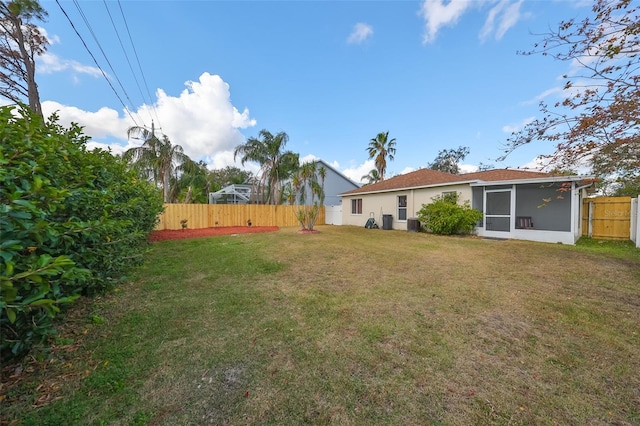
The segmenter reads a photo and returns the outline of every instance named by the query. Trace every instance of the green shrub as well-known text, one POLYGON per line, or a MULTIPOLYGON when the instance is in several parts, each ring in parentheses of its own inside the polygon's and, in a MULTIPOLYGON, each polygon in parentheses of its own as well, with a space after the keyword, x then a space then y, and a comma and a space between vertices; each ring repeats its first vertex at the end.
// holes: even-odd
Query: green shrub
POLYGON ((127 268, 139 261, 147 244, 146 237, 153 228, 162 209, 162 201, 158 190, 148 183, 139 181, 136 175, 128 171, 122 160, 102 150, 86 151, 87 138, 76 124, 66 130, 58 125, 55 115, 46 124, 27 109, 13 106, 0 108, 0 269, 0 354, 4 360, 25 354, 32 346, 41 343, 54 332, 51 319, 60 312, 59 304, 71 302, 81 294, 90 295, 104 292, 122 279, 127 268))
POLYGON ((477 210, 471 208, 468 201, 463 204, 458 203, 459 196, 456 192, 432 198, 433 202, 423 206, 418 212, 418 218, 425 229, 436 234, 445 235, 468 233, 472 232, 477 224, 483 217, 482 213, 477 210))

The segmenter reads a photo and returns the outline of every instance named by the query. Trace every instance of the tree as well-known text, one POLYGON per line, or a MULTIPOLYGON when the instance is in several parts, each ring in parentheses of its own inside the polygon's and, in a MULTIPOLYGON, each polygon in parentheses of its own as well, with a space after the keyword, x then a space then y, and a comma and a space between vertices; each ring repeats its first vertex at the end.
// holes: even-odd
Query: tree
POLYGON ((0 95, 16 103, 21 103, 24 99, 28 100, 29 107, 39 116, 43 116, 38 89, 35 79, 35 57, 45 52, 48 44, 48 40, 38 27, 30 21, 35 20, 45 20, 47 13, 36 0, 15 0, 7 2, 0 2, 0 95))
POLYGON ((371 139, 367 148, 369 155, 369 159, 375 159, 375 166, 379 176, 379 180, 384 180, 387 167, 387 158, 392 161, 396 152, 396 138, 390 139, 388 138, 389 132, 384 132, 378 133, 376 137, 371 139))
POLYGON ((428 164, 427 168, 434 170, 454 174, 460 174, 459 164, 470 152, 469 148, 460 146, 458 149, 440 150, 433 162, 428 164))
POLYGON ((299 206, 296 216, 303 230, 312 231, 319 216, 320 209, 324 202, 324 183, 326 175, 326 169, 318 166, 317 162, 304 163, 292 178, 292 185, 293 189, 292 196, 299 206))
POLYGON ((153 125, 151 130, 139 126, 135 126, 128 129, 128 138, 137 137, 144 141, 141 147, 131 148, 123 154, 123 158, 128 162, 145 178, 150 179, 157 185, 161 186, 163 190, 163 196, 165 204, 170 201, 170 179, 177 167, 186 162, 191 161, 189 157, 183 152, 183 148, 179 145, 173 145, 167 136, 163 135, 162 141, 155 135, 153 125))
POLYGON ((204 204, 208 202, 208 193, 211 192, 212 184, 212 179, 206 165, 203 161, 195 162, 189 158, 175 168, 173 175, 170 181, 170 191, 169 202, 198 203, 204 204))
POLYGON ((380 181, 380 177, 377 169, 372 169, 368 174, 361 177, 362 180, 366 180, 368 182, 365 184, 371 184, 380 181))
POLYGON ((212 170, 210 174, 212 181, 219 185, 220 187, 224 187, 233 184, 242 184, 246 182, 250 181, 253 176, 251 172, 246 170, 243 170, 237 167, 227 166, 225 168, 212 170))
POLYGON ((259 163, 261 169, 259 181, 259 186, 266 188, 266 197, 263 201, 267 204, 279 204, 281 200, 282 181, 290 177, 298 167, 299 161, 299 155, 290 151, 284 151, 284 147, 288 141, 288 135, 284 132, 280 132, 275 135, 263 128, 259 133, 259 138, 252 137, 247 140, 245 144, 238 145, 234 151, 234 160, 240 155, 242 166, 248 161, 259 163))
POLYGON ((586 163, 591 165, 594 172, 601 177, 632 181, 640 177, 640 93, 638 69, 640 65, 640 22, 638 18, 640 6, 634 6, 630 0, 597 0, 592 9, 593 15, 580 21, 570 20, 561 22, 557 28, 543 35, 543 39, 529 52, 520 52, 525 55, 539 54, 570 63, 577 71, 564 77, 564 99, 552 105, 542 102, 539 107, 543 116, 526 125, 521 131, 513 133, 509 139, 502 159, 518 147, 536 141, 546 141, 555 144, 555 153, 546 156, 552 167, 566 169, 586 163))

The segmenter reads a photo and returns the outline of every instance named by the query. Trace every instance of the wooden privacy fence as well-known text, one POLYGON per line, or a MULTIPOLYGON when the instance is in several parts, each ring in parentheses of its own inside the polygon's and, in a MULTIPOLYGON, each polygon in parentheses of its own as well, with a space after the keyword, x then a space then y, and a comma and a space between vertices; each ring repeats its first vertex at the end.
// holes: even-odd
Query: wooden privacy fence
POLYGON ((597 239, 628 240, 631 238, 631 197, 599 197, 597 198, 588 198, 583 200, 582 219, 582 235, 597 239))
MULTIPOLYGON (((251 220, 252 226, 276 226, 281 227, 300 226, 295 216, 300 206, 290 205, 227 204, 164 204, 165 210, 161 215, 156 230, 172 230, 181 229, 181 220, 186 219, 188 229, 234 226, 247 226, 247 221, 251 220)), ((317 225, 325 224, 325 209, 321 206, 317 225)))

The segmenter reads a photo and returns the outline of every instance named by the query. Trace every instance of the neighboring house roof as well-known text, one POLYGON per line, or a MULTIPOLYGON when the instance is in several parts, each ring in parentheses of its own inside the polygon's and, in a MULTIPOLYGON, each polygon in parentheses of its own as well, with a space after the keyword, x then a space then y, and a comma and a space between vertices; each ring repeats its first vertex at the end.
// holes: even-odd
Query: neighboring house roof
POLYGON ((359 187, 360 185, 359 183, 355 182, 340 172, 332 166, 325 161, 321 159, 314 160, 314 161, 327 169, 331 170, 337 175, 356 187, 359 187))
POLYGON ((358 194, 374 193, 441 186, 461 184, 465 183, 494 182, 527 181, 554 180, 560 180, 569 181, 586 179, 585 177, 561 175, 556 175, 548 173, 532 171, 509 169, 497 169, 456 175, 429 169, 421 169, 416 171, 394 177, 340 194, 342 196, 358 194))

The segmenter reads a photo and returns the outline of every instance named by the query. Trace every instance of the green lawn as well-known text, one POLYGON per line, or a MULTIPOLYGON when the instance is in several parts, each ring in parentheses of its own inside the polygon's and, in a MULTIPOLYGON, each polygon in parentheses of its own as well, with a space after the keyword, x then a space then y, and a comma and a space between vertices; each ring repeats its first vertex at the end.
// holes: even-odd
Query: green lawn
POLYGON ((640 251, 627 244, 582 243, 575 247, 515 241, 497 241, 345 227, 322 226, 320 235, 299 235, 295 230, 155 243, 146 263, 114 294, 75 309, 62 331, 51 362, 25 361, 24 370, 39 369, 3 390, 2 413, 6 423, 18 418, 21 425, 118 424, 186 425, 191 424, 399 424, 640 424, 640 251))

